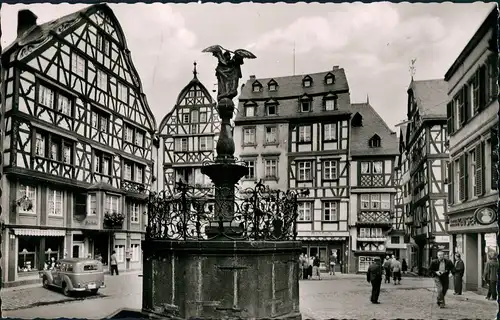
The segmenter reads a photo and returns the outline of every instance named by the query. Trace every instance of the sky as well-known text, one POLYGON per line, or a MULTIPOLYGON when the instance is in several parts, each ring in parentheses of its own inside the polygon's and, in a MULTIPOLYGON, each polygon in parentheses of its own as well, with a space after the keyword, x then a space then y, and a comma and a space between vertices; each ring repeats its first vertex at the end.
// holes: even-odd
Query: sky
MULTIPOLYGON (((198 78, 211 92, 216 86, 215 69, 217 61, 214 57, 201 51, 208 46, 218 44, 230 50, 249 49, 258 59, 246 60, 242 68, 243 77, 239 83, 245 83, 251 74, 259 78, 286 76, 294 74, 303 74, 327 71, 336 66, 344 67, 349 84, 352 103, 366 102, 368 96, 370 103, 391 128, 406 118, 406 93, 411 77, 409 69, 411 59, 416 59, 414 80, 441 79, 484 20, 494 4, 488 3, 455 4, 451 3, 431 4, 390 3, 386 2, 368 4, 358 3, 335 4, 302 3, 296 4, 195 4, 109 4, 122 26, 133 61, 139 73, 148 102, 158 124, 175 104, 179 93, 193 77, 193 61, 197 62, 198 78)), ((1 9, 2 37, 1 41, 4 48, 16 38, 17 10, 29 8, 38 16, 38 23, 46 22, 81 9, 88 5, 60 4, 3 5, 1 9)))

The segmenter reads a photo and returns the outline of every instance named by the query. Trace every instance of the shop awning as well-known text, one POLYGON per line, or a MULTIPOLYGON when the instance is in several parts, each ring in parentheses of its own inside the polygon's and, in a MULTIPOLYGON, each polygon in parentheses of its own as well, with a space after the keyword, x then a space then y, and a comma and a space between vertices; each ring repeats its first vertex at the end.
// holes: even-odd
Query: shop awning
POLYGON ((60 237, 64 237, 67 231, 63 230, 58 230, 38 229, 16 229, 18 228, 14 229, 14 234, 18 236, 45 236, 60 237))
POLYGON ((297 240, 302 241, 344 241, 347 239, 344 237, 326 236, 320 237, 322 236, 316 237, 302 237, 298 236, 297 239, 297 240))

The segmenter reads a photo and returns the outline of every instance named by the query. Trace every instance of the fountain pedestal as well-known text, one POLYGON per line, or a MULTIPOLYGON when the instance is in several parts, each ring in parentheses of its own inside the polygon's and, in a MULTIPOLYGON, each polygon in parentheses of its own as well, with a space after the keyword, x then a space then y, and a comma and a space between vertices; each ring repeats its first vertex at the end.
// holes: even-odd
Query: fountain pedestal
MULTIPOLYGON (((158 316, 163 318, 184 319, 301 319, 299 307, 299 256, 301 252, 301 241, 296 241, 297 195, 289 192, 272 192, 262 184, 258 184, 249 198, 235 200, 235 186, 242 177, 248 173, 248 167, 237 164, 234 156, 235 148, 230 121, 234 113, 234 104, 230 97, 236 95, 231 88, 230 94, 220 93, 217 109, 221 119, 221 129, 216 147, 217 157, 213 163, 202 168, 202 173, 210 177, 215 187, 215 204, 213 214, 202 230, 204 213, 191 209, 203 207, 196 204, 196 200, 187 200, 186 193, 181 197, 182 201, 165 199, 150 201, 148 208, 148 230, 146 238, 142 243, 143 253, 143 303, 142 314, 146 317, 158 316)), ((239 84, 219 78, 219 89, 239 84)))

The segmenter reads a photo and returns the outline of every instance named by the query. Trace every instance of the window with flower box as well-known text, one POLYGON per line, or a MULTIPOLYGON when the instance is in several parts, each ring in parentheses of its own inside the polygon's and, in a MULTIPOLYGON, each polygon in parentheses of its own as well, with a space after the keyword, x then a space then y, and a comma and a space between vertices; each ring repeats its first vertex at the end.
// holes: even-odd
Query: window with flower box
POLYGON ((115 195, 107 194, 106 193, 105 204, 105 211, 108 213, 119 213, 120 205, 120 197, 115 195))
POLYGON ((123 179, 129 181, 131 181, 142 184, 144 181, 143 182, 144 174, 144 166, 130 161, 125 160, 124 162, 124 166, 123 179))

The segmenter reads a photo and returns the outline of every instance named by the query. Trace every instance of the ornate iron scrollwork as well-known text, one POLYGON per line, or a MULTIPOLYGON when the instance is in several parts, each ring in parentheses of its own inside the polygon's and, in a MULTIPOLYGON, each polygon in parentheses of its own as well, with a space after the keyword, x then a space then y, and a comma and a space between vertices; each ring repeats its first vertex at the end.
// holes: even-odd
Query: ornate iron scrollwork
POLYGON ((176 193, 172 195, 163 192, 150 194, 148 204, 148 220, 146 235, 148 239, 181 240, 209 240, 222 236, 230 240, 276 241, 285 240, 295 240, 297 235, 296 221, 298 215, 297 211, 299 194, 292 191, 273 190, 266 186, 262 182, 258 182, 254 188, 243 189, 236 187, 234 191, 235 201, 222 198, 216 199, 213 195, 214 188, 198 188, 178 181, 176 188, 176 193), (234 211, 229 214, 215 215, 214 207, 234 205, 234 211), (205 233, 206 226, 219 225, 219 234, 205 233))

